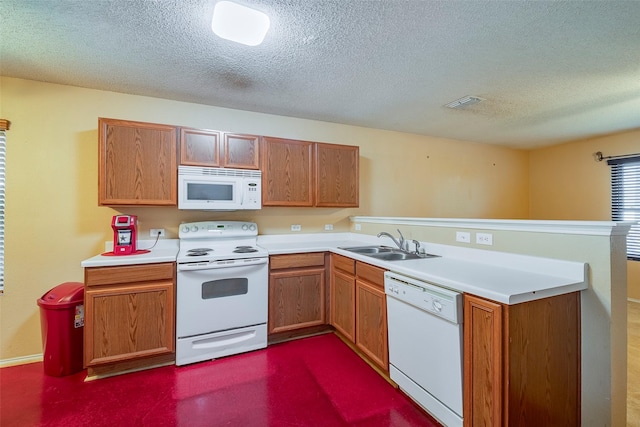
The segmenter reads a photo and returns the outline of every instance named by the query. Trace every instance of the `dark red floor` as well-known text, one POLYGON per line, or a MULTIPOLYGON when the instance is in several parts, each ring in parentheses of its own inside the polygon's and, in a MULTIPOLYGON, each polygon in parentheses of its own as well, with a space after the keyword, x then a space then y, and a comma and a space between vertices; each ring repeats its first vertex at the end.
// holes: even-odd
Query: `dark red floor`
POLYGON ((405 396, 385 381, 333 334, 329 334, 271 346, 267 349, 183 367, 168 366, 84 383, 85 372, 65 377, 44 376, 42 364, 38 363, 0 369, 0 426, 190 426, 381 426, 439 426, 436 422, 420 410, 405 396))

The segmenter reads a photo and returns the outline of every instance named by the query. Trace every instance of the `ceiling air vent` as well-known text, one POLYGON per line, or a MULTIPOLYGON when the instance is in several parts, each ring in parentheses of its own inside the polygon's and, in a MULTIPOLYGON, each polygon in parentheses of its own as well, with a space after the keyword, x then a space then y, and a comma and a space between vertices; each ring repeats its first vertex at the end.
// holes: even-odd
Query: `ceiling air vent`
POLYGON ((485 99, 475 96, 466 96, 456 100, 452 102, 445 105, 445 107, 455 109, 460 109, 477 104, 485 100, 485 99))

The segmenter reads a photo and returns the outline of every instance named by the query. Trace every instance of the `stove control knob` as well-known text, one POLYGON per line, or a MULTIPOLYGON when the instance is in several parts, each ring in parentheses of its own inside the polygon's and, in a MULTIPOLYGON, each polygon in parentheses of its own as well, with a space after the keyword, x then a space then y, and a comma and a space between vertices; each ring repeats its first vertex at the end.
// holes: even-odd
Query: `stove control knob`
POLYGON ((185 233, 188 233, 190 230, 188 226, 184 226, 181 231, 185 233))
POLYGON ((256 227, 255 224, 251 224, 249 227, 249 228, 251 231, 255 231, 256 227))
POLYGON ((243 224, 242 226, 242 230, 246 231, 249 228, 247 224, 243 224))
POLYGON ((191 229, 191 231, 195 232, 198 231, 198 227, 196 226, 192 226, 191 229))

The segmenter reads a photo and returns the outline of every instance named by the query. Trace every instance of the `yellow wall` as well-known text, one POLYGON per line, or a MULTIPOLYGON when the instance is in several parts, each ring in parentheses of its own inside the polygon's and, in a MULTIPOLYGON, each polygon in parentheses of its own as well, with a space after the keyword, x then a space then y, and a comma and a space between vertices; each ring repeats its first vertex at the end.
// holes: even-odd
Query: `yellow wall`
MULTIPOLYGON (((611 220, 610 199, 610 169, 606 161, 596 162, 593 154, 600 151, 606 156, 620 155, 640 152, 640 130, 585 140, 530 151, 530 219, 611 220)), ((640 299, 640 261, 627 261, 628 272, 627 293, 629 298, 640 299)))
POLYGON ((320 232, 327 223, 334 224, 334 231, 348 231, 350 215, 495 218, 528 218, 529 165, 527 152, 500 147, 241 111, 165 100, 1 77, 0 117, 11 120, 8 143, 5 275, 5 294, 0 297, 0 360, 19 358, 41 353, 39 317, 36 300, 50 288, 62 282, 84 280, 79 262, 100 252, 110 236, 110 220, 115 210, 97 205, 97 117, 107 117, 311 140, 360 146, 361 183, 361 203, 358 209, 310 208, 269 208, 256 212, 223 213, 181 212, 174 208, 133 208, 120 211, 139 215, 142 238, 152 228, 166 228, 168 238, 176 238, 178 224, 182 221, 209 219, 255 220, 263 234, 288 232, 291 224, 302 224, 302 232, 320 232))

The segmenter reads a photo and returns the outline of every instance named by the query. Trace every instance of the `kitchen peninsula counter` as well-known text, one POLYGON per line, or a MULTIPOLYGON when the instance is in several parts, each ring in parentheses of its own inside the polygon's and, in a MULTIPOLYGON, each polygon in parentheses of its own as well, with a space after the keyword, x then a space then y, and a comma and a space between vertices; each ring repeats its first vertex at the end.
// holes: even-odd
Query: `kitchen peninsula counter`
MULTIPOLYGON (((257 243, 272 255, 296 253, 331 252, 457 291, 472 294, 506 304, 515 304, 587 289, 586 263, 545 258, 421 242, 427 252, 439 256, 431 258, 396 261, 385 261, 341 249, 347 247, 374 245, 388 245, 392 242, 369 235, 354 233, 318 233, 312 234, 259 235, 257 243)), ((98 267, 175 262, 179 247, 178 239, 161 240, 149 253, 124 256, 108 256, 100 254, 82 261, 81 267, 98 267)), ((154 241, 139 241, 139 247, 152 247, 154 241)), ((110 249, 107 244, 105 251, 110 249)))
POLYGON ((506 304, 516 304, 587 289, 586 263, 545 258, 435 244, 421 243, 427 252, 439 256, 430 258, 398 261, 386 261, 341 249, 347 247, 374 245, 390 245, 388 239, 380 239, 374 236, 352 233, 320 233, 301 235, 258 235, 258 244, 272 254, 299 253, 329 251, 395 272, 409 276, 460 292, 468 293, 506 304))

